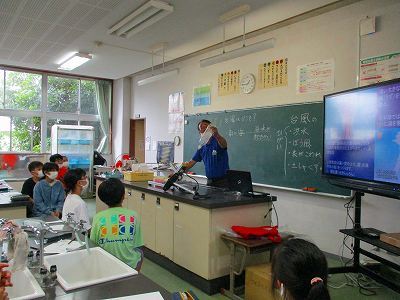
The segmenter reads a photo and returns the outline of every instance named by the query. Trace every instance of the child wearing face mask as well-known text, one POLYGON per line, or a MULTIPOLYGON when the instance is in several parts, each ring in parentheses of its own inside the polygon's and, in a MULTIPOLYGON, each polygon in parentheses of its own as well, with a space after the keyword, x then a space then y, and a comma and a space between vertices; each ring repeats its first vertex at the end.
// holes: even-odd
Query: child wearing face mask
POLYGON ((50 162, 46 162, 43 166, 42 170, 45 176, 44 179, 41 180, 35 185, 33 195, 34 204, 33 211, 33 217, 40 217, 52 215, 56 217, 61 217, 61 214, 64 202, 65 197, 65 193, 61 182, 56 179, 58 175, 58 171, 59 169, 57 164, 50 162))
POLYGON ((67 216, 69 212, 74 214, 72 217, 75 222, 85 221, 84 228, 89 231, 91 227, 89 218, 88 209, 86 204, 80 196, 82 191, 86 189, 89 183, 88 179, 84 170, 79 168, 75 169, 72 169, 67 172, 64 177, 64 183, 67 192, 67 196, 64 203, 63 210, 63 221, 67 221, 67 216))
POLYGON ((22 187, 21 193, 25 195, 27 195, 31 198, 29 198, 30 202, 27 207, 27 217, 32 217, 32 212, 34 203, 33 198, 33 191, 36 184, 43 176, 42 167, 43 169, 43 163, 39 161, 33 161, 28 165, 28 169, 32 177, 27 179, 24 183, 22 187))
POLYGON ((59 168, 58 175, 56 179, 60 181, 64 184, 64 180, 63 179, 68 170, 68 158, 57 153, 50 156, 49 161, 57 164, 59 168))

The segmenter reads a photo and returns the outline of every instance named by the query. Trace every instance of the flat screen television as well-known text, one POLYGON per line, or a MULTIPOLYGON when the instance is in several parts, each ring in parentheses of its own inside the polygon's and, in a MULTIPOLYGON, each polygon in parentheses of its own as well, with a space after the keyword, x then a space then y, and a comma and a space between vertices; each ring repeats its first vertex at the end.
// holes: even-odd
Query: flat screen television
POLYGON ((395 198, 400 198, 400 78, 388 81, 331 94, 324 96, 324 122, 323 155, 323 167, 322 174, 333 184, 359 191, 395 198))

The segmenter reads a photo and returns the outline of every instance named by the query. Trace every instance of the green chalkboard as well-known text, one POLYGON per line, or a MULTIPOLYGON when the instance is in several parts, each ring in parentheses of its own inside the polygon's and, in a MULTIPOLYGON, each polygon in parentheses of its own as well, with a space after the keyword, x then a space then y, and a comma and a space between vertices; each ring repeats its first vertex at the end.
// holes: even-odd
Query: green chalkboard
MULTIPOLYGON (((228 149, 230 169, 251 171, 253 182, 276 186, 298 189, 306 187, 314 187, 319 192, 346 196, 350 196, 350 190, 339 188, 328 183, 326 179, 321 177, 322 163, 323 129, 323 103, 317 103, 301 104, 260 108, 232 111, 225 111, 185 116, 184 143, 184 161, 190 160, 198 147, 199 135, 196 124, 202 119, 207 119, 216 125, 221 135, 225 137, 228 143, 228 149)), ((197 163, 193 170, 198 174, 204 174, 204 163, 197 163)))

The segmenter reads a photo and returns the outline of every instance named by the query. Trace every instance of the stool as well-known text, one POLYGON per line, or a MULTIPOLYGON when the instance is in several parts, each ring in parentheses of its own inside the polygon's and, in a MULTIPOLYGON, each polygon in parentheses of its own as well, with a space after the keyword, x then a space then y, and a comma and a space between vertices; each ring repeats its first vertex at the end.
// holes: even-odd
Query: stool
MULTIPOLYGON (((238 296, 235 292, 243 292, 244 287, 235 288, 235 275, 239 275, 243 272, 245 265, 247 257, 251 254, 260 253, 268 251, 270 252, 270 260, 271 260, 274 248, 278 244, 274 244, 271 240, 265 238, 261 239, 246 239, 234 237, 224 234, 221 235, 222 240, 227 243, 230 249, 230 265, 229 267, 230 271, 229 290, 222 288, 220 293, 231 299, 238 300, 243 300, 243 298, 238 296), (242 258, 240 264, 239 270, 235 271, 235 266, 236 250, 242 252, 242 258)), ((285 237, 286 240, 289 237, 285 237)))

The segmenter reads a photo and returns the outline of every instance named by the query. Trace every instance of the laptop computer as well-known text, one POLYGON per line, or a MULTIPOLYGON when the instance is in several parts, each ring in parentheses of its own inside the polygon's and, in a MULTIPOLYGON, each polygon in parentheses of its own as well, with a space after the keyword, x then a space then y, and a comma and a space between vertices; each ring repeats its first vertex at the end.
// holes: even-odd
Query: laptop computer
POLYGON ((247 171, 232 170, 228 170, 227 172, 228 186, 230 191, 238 191, 243 195, 254 197, 262 197, 268 195, 268 193, 254 192, 253 189, 252 184, 251 173, 247 171))

